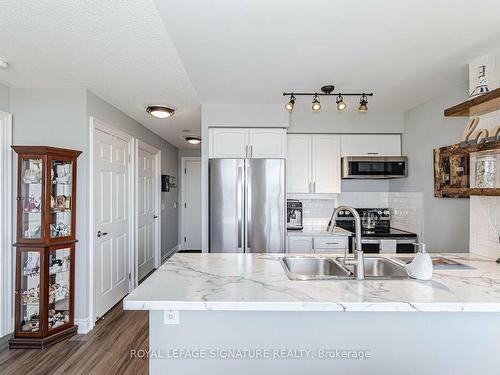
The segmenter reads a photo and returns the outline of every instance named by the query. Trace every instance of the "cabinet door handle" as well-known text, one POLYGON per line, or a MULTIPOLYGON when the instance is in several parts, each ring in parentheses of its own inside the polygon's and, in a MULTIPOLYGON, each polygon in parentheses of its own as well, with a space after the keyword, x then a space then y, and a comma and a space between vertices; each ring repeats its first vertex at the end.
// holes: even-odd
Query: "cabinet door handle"
POLYGON ((98 231, 97 233, 97 237, 99 237, 107 235, 109 234, 106 232, 105 232, 98 231))
POLYGON ((313 185, 313 192, 316 192, 316 183, 314 180, 313 185))
POLYGON ((308 187, 309 192, 312 192, 312 184, 310 181, 308 187))
POLYGON ((248 157, 248 145, 246 145, 245 148, 245 157, 248 157))
POLYGON ((324 244, 331 245, 337 245, 340 243, 336 242, 328 242, 324 244))
POLYGON ((252 159, 253 155, 253 145, 250 145, 250 156, 252 159))
POLYGON ((371 155, 377 155, 380 153, 376 152, 369 152, 366 154, 371 155))
POLYGON ((156 219, 159 217, 157 215, 153 215, 153 218, 156 219))

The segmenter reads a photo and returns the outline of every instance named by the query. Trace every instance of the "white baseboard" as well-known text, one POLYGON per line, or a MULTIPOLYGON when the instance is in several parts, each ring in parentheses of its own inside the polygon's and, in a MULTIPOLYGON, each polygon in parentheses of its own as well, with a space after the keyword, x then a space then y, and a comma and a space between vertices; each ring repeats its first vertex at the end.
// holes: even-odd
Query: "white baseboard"
POLYGON ((180 247, 181 246, 177 245, 162 256, 161 260, 161 264, 162 264, 170 257, 180 249, 180 247))
POLYGON ((78 324, 78 334, 86 334, 91 331, 91 323, 90 318, 85 318, 87 319, 74 319, 74 322, 77 326, 78 324))

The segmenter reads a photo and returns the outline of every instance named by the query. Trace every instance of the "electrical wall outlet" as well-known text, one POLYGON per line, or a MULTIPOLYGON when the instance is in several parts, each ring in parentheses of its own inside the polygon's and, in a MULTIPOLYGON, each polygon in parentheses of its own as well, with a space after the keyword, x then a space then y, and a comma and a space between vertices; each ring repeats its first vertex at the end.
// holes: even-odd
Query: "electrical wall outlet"
POLYGON ((179 311, 175 310, 165 310, 164 313, 164 323, 165 325, 169 324, 173 324, 175 325, 179 324, 179 311))

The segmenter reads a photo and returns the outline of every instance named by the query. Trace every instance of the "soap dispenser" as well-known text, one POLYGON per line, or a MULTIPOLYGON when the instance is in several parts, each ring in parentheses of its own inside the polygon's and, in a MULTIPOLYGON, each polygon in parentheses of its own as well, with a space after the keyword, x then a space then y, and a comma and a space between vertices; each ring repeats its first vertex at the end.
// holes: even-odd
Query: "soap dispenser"
POLYGON ((421 243, 414 243, 416 251, 416 255, 411 263, 407 264, 406 267, 409 276, 416 279, 425 280, 430 280, 432 276, 433 272, 433 264, 430 255, 426 252, 426 248, 425 244, 421 243))

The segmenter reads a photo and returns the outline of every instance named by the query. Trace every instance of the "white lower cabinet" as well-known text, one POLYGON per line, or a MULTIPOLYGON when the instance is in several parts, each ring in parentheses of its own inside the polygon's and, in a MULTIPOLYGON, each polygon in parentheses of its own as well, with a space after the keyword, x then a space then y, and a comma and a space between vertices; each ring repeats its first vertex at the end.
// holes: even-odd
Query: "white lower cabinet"
POLYGON ((349 236, 337 236, 333 235, 331 236, 314 237, 302 236, 288 236, 288 246, 287 253, 304 253, 327 254, 344 254, 345 249, 348 247, 349 236))
POLYGON ((315 254, 333 254, 344 255, 345 250, 348 246, 348 241, 349 237, 345 236, 329 236, 327 237, 318 237, 314 238, 314 242, 313 247, 315 254))
POLYGON ((312 252, 313 242, 313 238, 311 237, 289 236, 288 239, 288 253, 310 253, 312 252))

